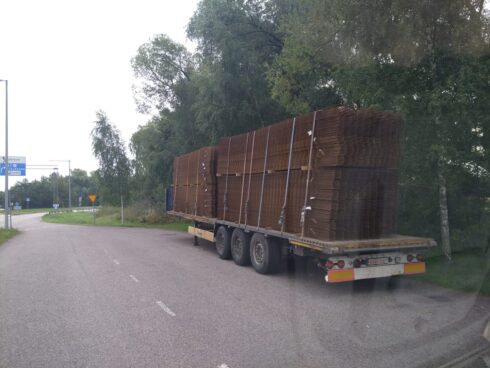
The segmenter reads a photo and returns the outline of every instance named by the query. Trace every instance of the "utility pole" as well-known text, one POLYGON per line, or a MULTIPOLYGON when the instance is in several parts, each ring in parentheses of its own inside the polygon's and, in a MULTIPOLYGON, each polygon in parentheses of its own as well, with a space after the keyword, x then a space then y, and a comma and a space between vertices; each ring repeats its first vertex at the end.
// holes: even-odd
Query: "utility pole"
POLYGON ((5 82, 5 156, 4 160, 5 166, 5 191, 4 195, 5 199, 5 229, 10 229, 9 218, 9 213, 10 205, 9 200, 8 177, 8 119, 8 80, 0 80, 1 81, 5 82))
POLYGON ((68 164, 69 173, 68 178, 68 188, 69 204, 69 208, 70 212, 72 209, 72 205, 71 190, 71 160, 50 160, 48 161, 55 162, 67 162, 68 164))
POLYGON ((68 186, 69 194, 69 210, 72 211, 72 207, 71 192, 71 160, 68 160, 69 174, 68 178, 68 182, 69 188, 68 186))

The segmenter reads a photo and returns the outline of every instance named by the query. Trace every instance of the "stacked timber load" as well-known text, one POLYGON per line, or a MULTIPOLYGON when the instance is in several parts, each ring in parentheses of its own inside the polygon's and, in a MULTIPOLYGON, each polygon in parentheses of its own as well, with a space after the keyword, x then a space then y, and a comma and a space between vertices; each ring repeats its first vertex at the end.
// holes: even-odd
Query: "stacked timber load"
POLYGON ((196 151, 176 157, 173 166, 173 210, 179 212, 195 216, 212 217, 216 217, 216 176, 215 171, 216 151, 216 147, 205 147, 196 151))
POLYGON ((331 108, 284 121, 249 133, 221 139, 218 146, 217 175, 217 218, 253 227, 261 227, 323 240, 362 239, 375 238, 395 233, 396 227, 397 168, 399 157, 399 137, 401 121, 397 114, 370 110, 356 110, 345 108, 331 108))

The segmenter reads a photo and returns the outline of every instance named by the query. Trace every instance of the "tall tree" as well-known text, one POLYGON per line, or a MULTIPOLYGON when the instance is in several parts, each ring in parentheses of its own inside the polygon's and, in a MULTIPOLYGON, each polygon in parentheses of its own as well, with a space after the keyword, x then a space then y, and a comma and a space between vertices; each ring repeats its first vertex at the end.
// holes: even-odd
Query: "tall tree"
POLYGON ((124 143, 117 128, 110 123, 106 115, 103 111, 97 111, 95 125, 91 132, 92 142, 92 149, 94 156, 99 160, 99 169, 95 172, 99 183, 99 195, 103 203, 117 204, 121 200, 128 197, 128 185, 130 174, 130 164, 126 154, 124 143))
POLYGON ((134 157, 133 163, 134 173, 134 178, 132 181, 132 188, 135 193, 143 199, 148 199, 155 203, 159 203, 163 201, 164 197, 164 187, 170 184, 171 172, 173 161, 177 152, 180 152, 179 142, 176 138, 175 132, 168 117, 162 116, 160 117, 155 117, 144 126, 139 127, 138 131, 133 134, 130 145, 130 149, 134 157))
POLYGON ((187 50, 184 46, 171 40, 168 36, 160 34, 155 36, 148 42, 140 46, 136 56, 130 61, 135 75, 142 82, 135 89, 138 107, 141 111, 146 112, 153 110, 161 111, 169 107, 174 107, 182 102, 179 93, 179 85, 189 81, 194 68, 191 54, 187 50))
POLYGON ((266 77, 268 67, 282 50, 283 42, 277 28, 277 20, 280 13, 271 1, 245 0, 228 1, 224 0, 204 0, 199 3, 198 9, 191 19, 188 26, 188 36, 198 44, 196 56, 199 68, 194 84, 196 93, 196 97, 193 108, 196 113, 196 122, 201 131, 208 133, 210 143, 216 142, 220 137, 239 133, 269 124, 288 115, 282 107, 271 98, 270 90, 266 77))
MULTIPOLYGON (((405 117, 404 158, 412 163, 402 165, 402 177, 412 182, 415 177, 434 186, 438 202, 440 222, 440 237, 444 251, 449 257, 451 252, 449 227, 448 176, 455 166, 466 172, 477 164, 469 159, 473 150, 480 155, 485 152, 479 134, 486 130, 489 92, 488 80, 485 76, 488 71, 489 31, 484 1, 464 0, 447 1, 439 0, 420 0, 416 1, 386 0, 366 2, 358 0, 305 0, 294 13, 284 18, 281 28, 285 35, 285 46, 269 74, 274 96, 291 111, 309 110, 327 89, 335 88, 345 102, 357 106, 376 105, 401 111, 405 117), (465 144, 457 143, 466 138, 465 144)), ((483 159, 478 158, 478 168, 483 159)), ((420 204, 420 199, 415 199, 414 203, 420 204)))

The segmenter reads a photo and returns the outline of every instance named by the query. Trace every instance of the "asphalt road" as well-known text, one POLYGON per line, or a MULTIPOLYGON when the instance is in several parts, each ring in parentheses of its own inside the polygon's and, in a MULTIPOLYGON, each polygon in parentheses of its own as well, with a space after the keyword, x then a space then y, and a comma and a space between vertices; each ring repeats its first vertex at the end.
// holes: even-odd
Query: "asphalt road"
POLYGON ((231 261, 219 260, 210 244, 194 247, 190 235, 171 231, 128 228, 107 228, 49 224, 41 222, 40 215, 14 216, 15 225, 23 232, 0 247, 0 367, 230 367, 409 367, 434 366, 489 344, 480 336, 490 313, 490 298, 452 291, 405 279, 394 289, 389 289, 386 281, 379 281, 374 286, 353 284, 325 285, 321 272, 312 269, 267 276, 259 275, 250 267, 238 267, 231 261))

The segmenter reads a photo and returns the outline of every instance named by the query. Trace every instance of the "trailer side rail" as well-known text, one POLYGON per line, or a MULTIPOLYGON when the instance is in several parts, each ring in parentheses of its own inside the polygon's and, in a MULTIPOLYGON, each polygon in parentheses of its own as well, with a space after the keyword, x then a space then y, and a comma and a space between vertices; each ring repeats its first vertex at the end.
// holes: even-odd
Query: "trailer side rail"
POLYGON ((283 232, 276 230, 246 225, 218 219, 191 215, 173 211, 169 211, 168 214, 182 217, 197 222, 212 225, 223 225, 241 229, 247 232, 258 232, 270 236, 286 239, 293 245, 307 248, 321 252, 329 255, 364 252, 396 250, 401 248, 410 249, 429 248, 437 245, 433 239, 398 235, 376 239, 329 241, 324 241, 303 237, 299 235, 283 232))

